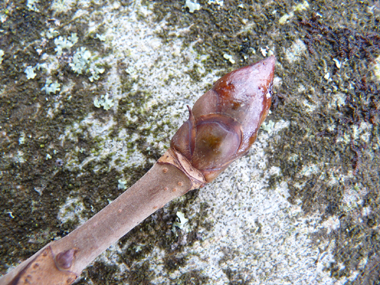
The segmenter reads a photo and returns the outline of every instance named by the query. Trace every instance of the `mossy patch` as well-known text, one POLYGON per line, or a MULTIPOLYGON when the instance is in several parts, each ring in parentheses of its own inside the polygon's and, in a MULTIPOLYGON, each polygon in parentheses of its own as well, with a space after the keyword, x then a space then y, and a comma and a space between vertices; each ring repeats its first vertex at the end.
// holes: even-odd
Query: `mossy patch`
MULTIPOLYGON (((303 33, 303 38, 308 47, 309 54, 300 60, 304 76, 299 73, 293 77, 290 71, 281 91, 289 94, 280 110, 275 109, 275 116, 285 117, 292 121, 291 127, 282 135, 282 141, 274 141, 276 152, 272 154, 272 163, 281 167, 284 177, 289 183, 291 197, 290 201, 294 202, 300 198, 304 212, 322 212, 326 218, 332 215, 339 216, 340 228, 322 239, 314 239, 319 244, 325 239, 335 242, 334 257, 335 261, 328 269, 335 278, 349 277, 352 272, 359 271, 361 276, 366 276, 368 267, 363 267, 363 259, 369 261, 379 253, 377 246, 379 231, 368 224, 379 210, 378 205, 371 204, 369 217, 363 209, 369 209, 364 201, 378 192, 379 154, 378 142, 379 130, 379 82, 372 76, 369 68, 373 60, 380 52, 377 25, 367 22, 362 26, 335 27, 326 17, 322 18, 315 14, 309 18, 300 18, 297 30, 303 33), (345 104, 334 108, 327 107, 328 101, 337 93, 345 94, 345 104), (365 123, 373 124, 368 138, 357 136, 354 131, 365 123), (301 114, 296 108, 302 108, 302 103, 305 99, 312 104, 318 104, 314 112, 301 114), (348 194, 350 188, 356 189, 359 204, 352 204, 347 208, 348 194), (300 176, 300 171, 309 165, 318 165, 320 170, 311 175, 300 176), (301 97, 293 98, 291 94, 296 93, 300 85, 305 86, 301 97), (295 161, 292 157, 299 157, 295 161)), ((362 14, 361 19, 368 18, 376 21, 375 15, 368 15, 361 5, 352 7, 358 14, 362 14)), ((289 70, 292 66, 282 65, 289 70)))

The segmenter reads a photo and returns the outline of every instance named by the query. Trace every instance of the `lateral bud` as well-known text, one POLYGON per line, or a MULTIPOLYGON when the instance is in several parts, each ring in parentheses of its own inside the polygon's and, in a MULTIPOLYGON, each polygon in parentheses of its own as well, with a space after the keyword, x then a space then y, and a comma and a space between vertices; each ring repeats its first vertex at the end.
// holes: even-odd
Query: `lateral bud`
MULTIPOLYGON (((68 285, 73 283, 78 277, 75 273, 68 270, 67 269, 63 270, 60 269, 57 264, 57 258, 54 258, 54 255, 50 246, 47 246, 23 269, 15 276, 9 284, 14 285, 53 285, 68 285)), ((58 259, 59 263, 62 268, 67 267, 73 260, 75 254, 75 250, 69 250, 62 253, 58 259)))
POLYGON ((68 250, 67 250, 58 254, 57 255, 55 258, 55 263, 58 269, 61 270, 65 271, 70 269, 73 263, 75 256, 76 251, 77 253, 77 249, 70 249, 68 250))

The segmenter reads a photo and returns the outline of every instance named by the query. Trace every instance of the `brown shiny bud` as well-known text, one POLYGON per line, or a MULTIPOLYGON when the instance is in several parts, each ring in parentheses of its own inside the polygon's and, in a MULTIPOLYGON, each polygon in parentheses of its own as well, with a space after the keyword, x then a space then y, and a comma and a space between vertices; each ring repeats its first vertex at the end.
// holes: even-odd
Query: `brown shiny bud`
POLYGON ((204 175, 206 182, 210 182, 214 179, 234 160, 245 154, 255 140, 260 126, 268 114, 271 103, 271 93, 275 64, 275 56, 271 57, 229 73, 217 80, 212 88, 196 101, 193 110, 189 109, 189 118, 180 128, 171 140, 171 149, 176 153, 180 153, 188 160, 190 164, 204 175))

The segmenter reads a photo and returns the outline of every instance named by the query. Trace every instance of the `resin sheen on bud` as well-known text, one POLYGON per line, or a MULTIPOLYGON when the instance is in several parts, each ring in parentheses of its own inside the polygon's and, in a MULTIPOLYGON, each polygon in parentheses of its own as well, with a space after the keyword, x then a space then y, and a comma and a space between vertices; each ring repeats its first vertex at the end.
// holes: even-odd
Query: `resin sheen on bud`
POLYGON ((191 111, 189 107, 189 118, 180 128, 171 140, 171 148, 174 152, 178 152, 186 158, 190 164, 204 175, 206 182, 210 182, 214 179, 234 160, 245 154, 255 140, 260 126, 268 114, 271 103, 271 93, 275 63, 275 57, 271 56, 254 64, 233 71, 225 75, 215 82, 212 89, 207 92, 196 101, 191 111))

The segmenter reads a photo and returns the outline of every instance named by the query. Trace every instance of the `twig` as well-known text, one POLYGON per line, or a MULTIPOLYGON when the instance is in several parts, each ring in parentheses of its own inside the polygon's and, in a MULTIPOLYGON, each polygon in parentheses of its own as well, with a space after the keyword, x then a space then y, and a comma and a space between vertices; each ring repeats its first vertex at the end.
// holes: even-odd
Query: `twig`
POLYGON ((260 126, 268 113, 271 103, 271 90, 274 72, 275 58, 272 56, 255 64, 241 68, 222 77, 215 83, 212 89, 204 94, 195 104, 193 110, 189 109, 189 118, 180 128, 172 139, 170 148, 144 176, 115 200, 85 223, 68 235, 61 239, 48 244, 35 254, 0 279, 0 285, 10 284, 14 285, 18 284, 55 285, 72 284, 86 267, 101 253, 159 208, 164 206, 168 202, 215 179, 233 161, 246 153, 256 138, 260 126))

